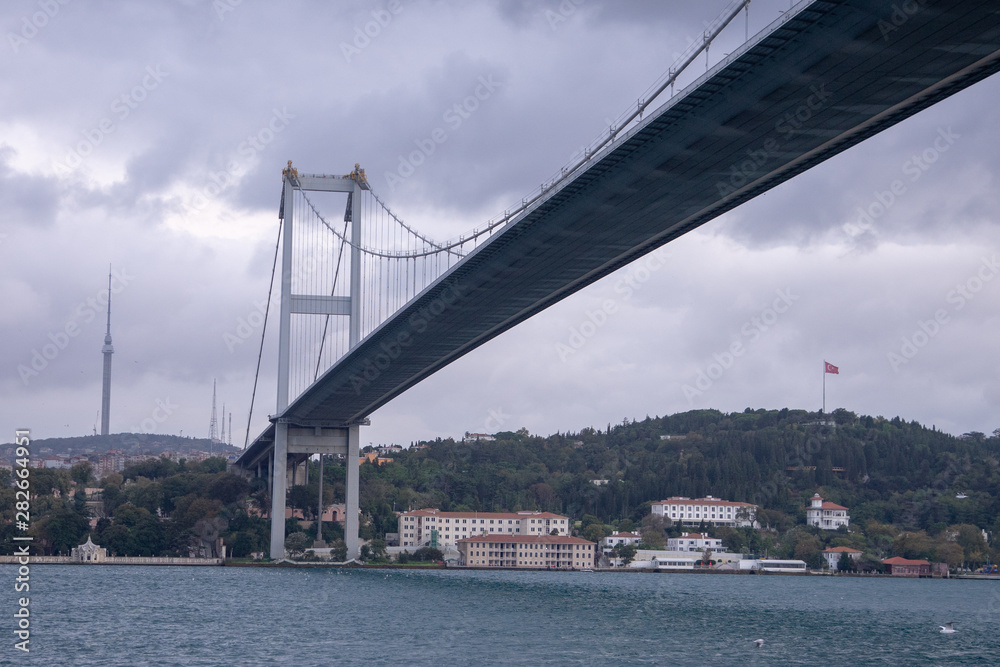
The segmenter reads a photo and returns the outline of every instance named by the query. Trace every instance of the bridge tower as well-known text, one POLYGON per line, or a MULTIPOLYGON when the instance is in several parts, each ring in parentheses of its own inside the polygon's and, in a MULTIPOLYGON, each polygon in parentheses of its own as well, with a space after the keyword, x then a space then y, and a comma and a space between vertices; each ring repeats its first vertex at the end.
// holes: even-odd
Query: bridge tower
MULTIPOLYGON (((289 457, 334 454, 344 455, 346 467, 346 509, 345 538, 348 560, 359 556, 359 459, 360 423, 347 423, 319 420, 303 423, 280 417, 290 404, 291 316, 295 314, 348 317, 348 349, 354 348, 361 340, 361 254, 362 236, 360 203, 362 191, 369 189, 364 172, 357 164, 352 173, 342 177, 299 175, 290 162, 283 172, 283 190, 281 212, 284 226, 282 233, 282 271, 279 328, 278 384, 272 464, 270 472, 272 493, 270 558, 278 559, 284 556, 286 493, 289 480, 289 457), (295 232, 294 190, 348 193, 348 204, 345 218, 350 224, 349 296, 293 293, 293 277, 302 267, 293 266, 293 240, 295 232)), ((290 471, 293 483, 296 471, 294 466, 290 471)))

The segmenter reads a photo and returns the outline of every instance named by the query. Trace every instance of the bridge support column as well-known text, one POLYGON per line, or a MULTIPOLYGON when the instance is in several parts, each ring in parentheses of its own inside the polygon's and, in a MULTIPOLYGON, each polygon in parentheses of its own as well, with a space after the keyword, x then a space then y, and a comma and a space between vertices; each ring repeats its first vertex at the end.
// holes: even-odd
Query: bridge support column
POLYGON ((286 492, 287 470, 288 424, 280 420, 275 425, 275 440, 273 450, 273 460, 271 473, 272 487, 271 530, 270 557, 274 559, 284 558, 286 492))
POLYGON ((360 426, 356 424, 350 426, 348 430, 348 442, 346 462, 346 498, 345 539, 348 560, 358 558, 360 553, 359 538, 359 486, 360 426))

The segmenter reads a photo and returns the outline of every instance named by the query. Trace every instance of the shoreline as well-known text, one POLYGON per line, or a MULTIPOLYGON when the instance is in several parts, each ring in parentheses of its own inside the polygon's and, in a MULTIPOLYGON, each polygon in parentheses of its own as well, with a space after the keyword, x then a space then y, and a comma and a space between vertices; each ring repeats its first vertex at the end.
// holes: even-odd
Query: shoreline
MULTIPOLYGON (((589 570, 534 568, 517 568, 431 565, 338 563, 290 561, 284 560, 272 562, 237 561, 218 558, 148 557, 112 557, 96 562, 84 562, 72 560, 67 556, 33 556, 30 564, 39 565, 154 566, 159 567, 179 566, 313 569, 403 570, 466 571, 486 572, 491 571, 560 572, 586 574, 632 574, 762 576, 775 576, 912 580, 917 579, 946 579, 988 581, 1000 581, 1000 575, 963 573, 946 576, 906 576, 877 573, 782 572, 758 572, 750 570, 718 570, 706 569, 684 570, 659 570, 639 568, 625 568, 589 570)), ((0 555, 0 565, 18 565, 17 556, 0 555)))

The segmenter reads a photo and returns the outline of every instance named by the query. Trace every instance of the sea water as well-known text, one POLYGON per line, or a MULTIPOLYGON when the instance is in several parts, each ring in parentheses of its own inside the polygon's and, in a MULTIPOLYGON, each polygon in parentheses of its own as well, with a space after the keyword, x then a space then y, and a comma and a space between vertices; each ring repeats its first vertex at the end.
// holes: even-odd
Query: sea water
POLYGON ((34 565, 30 572, 30 654, 14 649, 17 595, 13 591, 16 567, 0 566, 0 575, 8 578, 5 621, 0 621, 0 664, 79 665, 266 665, 612 664, 663 665, 1000 664, 1000 581, 938 580, 798 576, 428 570, 85 566, 34 565), (941 635, 938 625, 953 621, 958 633, 941 635))

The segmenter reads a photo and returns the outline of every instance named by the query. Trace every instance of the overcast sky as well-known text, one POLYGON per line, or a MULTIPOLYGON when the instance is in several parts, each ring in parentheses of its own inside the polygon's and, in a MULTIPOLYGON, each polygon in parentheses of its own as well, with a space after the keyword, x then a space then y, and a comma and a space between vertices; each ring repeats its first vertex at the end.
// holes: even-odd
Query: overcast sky
MULTIPOLYGON (((35 438, 89 434, 99 422, 107 265, 114 266, 112 431, 146 431, 201 436, 208 434, 213 380, 233 417, 237 443, 244 439, 260 331, 231 351, 224 341, 267 295, 283 167, 289 159, 303 172, 345 174, 359 162, 390 207, 423 232, 443 240, 480 225, 533 190, 639 97, 729 2, 607 0, 335 2, 165 0, 136 3, 9 0, 0 11, 0 295, 0 441, 29 426, 35 438), (484 78, 493 83, 490 95, 402 185, 384 177, 484 78)), ((1000 77, 976 85, 664 247, 661 262, 643 259, 575 295, 454 363, 375 413, 361 443, 389 443, 526 427, 539 435, 700 408, 821 408, 824 359, 841 368, 826 378, 827 407, 919 421, 954 434, 1000 428, 1000 249, 1000 122, 1000 77), (607 298, 618 307, 603 325, 574 336, 607 298), (902 186, 890 207, 873 207, 896 180, 902 186), (935 150, 935 162, 917 168, 911 157, 935 150), (633 291, 617 289, 631 272, 633 291), (879 214, 862 220, 862 207, 879 214)), ((250 439, 275 409, 275 326, 269 331, 250 439)), ((754 0, 749 18, 751 35, 776 18, 788 0, 754 0)), ((741 16, 709 52, 713 62, 742 42, 746 27, 741 16)))

